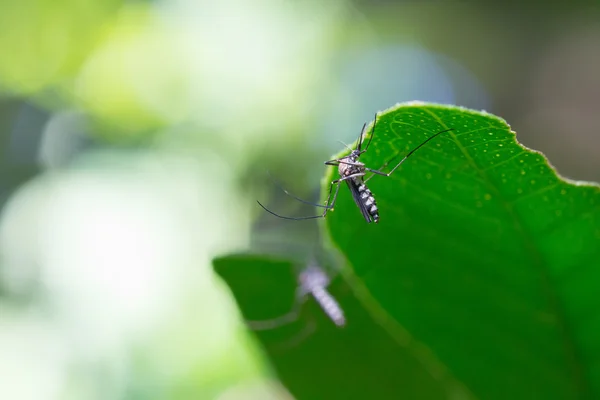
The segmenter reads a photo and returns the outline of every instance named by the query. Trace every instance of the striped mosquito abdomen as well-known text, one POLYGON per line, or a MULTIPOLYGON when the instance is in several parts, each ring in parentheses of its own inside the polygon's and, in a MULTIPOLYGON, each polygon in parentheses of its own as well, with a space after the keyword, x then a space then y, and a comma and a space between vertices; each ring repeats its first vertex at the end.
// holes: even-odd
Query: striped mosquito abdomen
POLYGON ((379 219, 379 214, 378 209, 375 198, 370 190, 361 179, 357 184, 358 193, 360 194, 360 199, 365 208, 368 212, 371 217, 373 222, 378 223, 379 219))

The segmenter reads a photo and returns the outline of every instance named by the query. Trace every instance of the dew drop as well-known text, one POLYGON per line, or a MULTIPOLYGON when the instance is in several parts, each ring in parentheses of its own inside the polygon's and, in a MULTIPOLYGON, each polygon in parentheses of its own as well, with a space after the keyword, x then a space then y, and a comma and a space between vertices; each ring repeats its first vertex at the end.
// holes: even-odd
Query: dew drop
POLYGON ((522 170, 520 171, 521 175, 525 175, 526 173, 526 171, 524 170, 522 170))
POLYGON ((493 136, 493 132, 492 132, 487 133, 491 136, 492 134, 493 136))
POLYGON ((484 195, 484 199, 489 201, 489 199, 490 201, 492 197, 491 194, 487 193, 484 195))
POLYGON ((566 190, 564 189, 562 189, 560 193, 561 195, 565 195, 566 194, 566 190))
POLYGON ((522 194, 523 193, 523 189, 522 188, 518 188, 517 191, 518 194, 522 194))
POLYGON ((531 180, 530 184, 531 182, 531 185, 535 185, 536 183, 536 181, 535 180, 531 180))
POLYGON ((498 153, 496 153, 496 157, 500 157, 500 154, 498 153))

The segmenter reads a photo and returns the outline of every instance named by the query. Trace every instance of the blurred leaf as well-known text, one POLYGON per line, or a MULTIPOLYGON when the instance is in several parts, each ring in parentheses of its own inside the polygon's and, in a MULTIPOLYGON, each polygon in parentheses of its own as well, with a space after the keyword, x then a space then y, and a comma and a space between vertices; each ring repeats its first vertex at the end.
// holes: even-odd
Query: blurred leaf
MULTIPOLYGON (((330 287, 330 292, 340 303, 348 319, 348 326, 338 329, 323 313, 317 304, 311 299, 302 310, 300 318, 296 322, 269 330, 256 332, 272 360, 281 380, 297 399, 336 399, 397 398, 396 393, 410 394, 409 398, 433 399, 442 398, 469 398, 460 385, 436 362, 421 363, 422 354, 426 349, 410 341, 397 342, 398 337, 392 337, 366 312, 341 279, 334 279, 330 287)), ((239 254, 216 259, 214 263, 216 271, 229 284, 244 315, 247 320, 268 320, 280 317, 290 311, 294 305, 294 298, 296 275, 299 266, 288 260, 271 256, 239 254)))
MULTIPOLYGON (((595 311, 600 309, 600 298, 597 294, 600 282, 600 190, 598 186, 566 181, 558 176, 542 155, 521 146, 505 122, 491 115, 453 107, 411 104, 393 108, 378 116, 374 139, 369 150, 361 159, 368 167, 377 168, 396 153, 405 154, 432 134, 451 127, 454 131, 442 134, 417 152, 389 178, 377 176, 368 183, 378 203, 381 219, 378 225, 365 223, 347 191, 341 191, 336 208, 323 225, 330 237, 331 243, 344 254, 349 268, 343 269, 347 279, 370 312, 383 314, 380 320, 393 337, 398 329, 406 329, 415 339, 425 344, 456 378, 478 397, 488 399, 566 399, 600 397, 600 319, 595 311)), ((403 390, 396 397, 422 398, 403 390)), ((330 170, 324 188, 337 172, 330 170)))

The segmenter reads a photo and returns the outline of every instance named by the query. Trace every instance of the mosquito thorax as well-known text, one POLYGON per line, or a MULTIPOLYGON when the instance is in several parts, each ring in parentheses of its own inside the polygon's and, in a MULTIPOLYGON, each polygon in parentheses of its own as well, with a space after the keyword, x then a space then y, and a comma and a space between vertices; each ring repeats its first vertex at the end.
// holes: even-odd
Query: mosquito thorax
POLYGON ((351 154, 343 158, 339 159, 338 171, 341 177, 347 177, 351 175, 364 174, 365 168, 364 164, 359 161, 360 152, 354 150, 351 154))

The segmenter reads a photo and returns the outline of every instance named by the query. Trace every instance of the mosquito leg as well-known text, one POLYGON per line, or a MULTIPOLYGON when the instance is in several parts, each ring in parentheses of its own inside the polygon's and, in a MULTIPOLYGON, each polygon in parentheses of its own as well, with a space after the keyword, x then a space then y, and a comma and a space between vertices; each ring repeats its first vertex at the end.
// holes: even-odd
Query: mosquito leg
POLYGON ((300 314, 299 312, 300 304, 297 303, 292 311, 282 316, 267 320, 246 320, 246 324, 248 325, 250 329, 255 331, 270 330, 278 328, 289 324, 294 322, 298 320, 300 314))
POLYGON ((339 166, 339 164, 362 167, 364 164, 360 162, 356 161, 358 162, 348 161, 347 159, 341 158, 342 159, 331 160, 326 162, 326 165, 330 165, 339 166), (334 163, 335 161, 335 165, 334 163))
MULTIPOLYGON (((372 178, 376 175, 390 176, 386 173, 383 173, 382 171, 370 169, 371 168, 366 168, 364 169, 368 171, 373 173, 363 181, 365 184, 372 178)), ((385 163, 379 168, 380 170, 385 168, 395 157, 396 159, 396 156, 394 156, 394 157, 385 163)))
MULTIPOLYGON (((328 210, 332 210, 335 204, 339 190, 339 179, 331 183, 330 187, 330 191, 328 196, 327 201, 325 206, 321 205, 318 206, 325 208, 324 209, 323 213, 318 215, 303 217, 293 217, 283 216, 276 213, 270 210, 258 201, 257 202, 264 210, 273 215, 279 218, 291 220, 305 220, 312 219, 321 218, 325 217, 328 210), (330 203, 331 193, 334 185, 337 185, 335 193, 333 198, 330 203)), ((308 203, 306 204, 316 205, 312 203, 308 203)))
MULTIPOLYGON (((333 210, 336 202, 339 191, 340 183, 346 180, 357 177, 364 176, 364 172, 360 172, 332 181, 330 187, 330 191, 325 206, 321 205, 319 206, 324 208, 323 213, 318 215, 303 217, 293 217, 283 216, 274 212, 270 210, 257 200, 257 202, 264 210, 273 215, 279 218, 291 220, 304 220, 321 218, 325 217, 329 210, 333 210), (337 186, 332 200, 331 198, 331 193, 334 185, 338 185, 337 186)), ((308 203, 306 204, 316 205, 312 203, 308 203)))
MULTIPOLYGON (((342 182, 350 179, 364 176, 366 174, 363 172, 357 172, 359 173, 352 174, 339 179, 333 181, 332 183, 338 184, 342 182)), ((337 196, 337 189, 334 198, 334 200, 332 200, 331 206, 329 209, 333 210, 333 205, 337 196)), ((339 189, 339 184, 338 186, 338 191, 339 189)))
POLYGON ((316 332, 316 325, 313 320, 309 320, 303 328, 303 329, 289 339, 269 347, 272 352, 276 354, 281 354, 286 353, 292 350, 298 346, 308 338, 316 332))
MULTIPOLYGON (((300 307, 304 299, 299 299, 300 302, 297 302, 294 310, 280 317, 269 320, 261 321, 246 321, 247 326, 253 331, 266 331, 281 328, 290 324, 300 321, 300 307)), ((289 351, 297 346, 313 334, 316 330, 316 326, 313 320, 309 320, 302 324, 302 328, 290 338, 278 343, 269 346, 270 350, 277 353, 289 351)))
POLYGON ((300 198, 292 194, 275 181, 274 182, 285 194, 302 203, 313 206, 318 207, 329 209, 331 209, 331 207, 328 203, 332 190, 333 182, 331 183, 330 188, 328 199, 325 205, 320 204, 307 201, 300 198))
MULTIPOLYGON (((390 176, 393 171, 393 170, 389 173, 382 172, 382 171, 369 168, 365 168, 365 170, 373 173, 374 174, 380 175, 383 176, 390 176)), ((385 166, 385 165, 381 167, 384 168, 385 166)))
MULTIPOLYGON (((375 174, 389 177, 398 167, 402 164, 415 152, 431 140, 443 133, 454 130, 450 128, 445 130, 444 130, 437 133, 428 138, 410 151, 402 159, 399 163, 395 165, 393 169, 389 173, 385 173, 381 171, 368 168, 364 169, 374 174, 370 176, 365 180, 365 183, 372 178, 375 174)), ((380 169, 384 168, 397 156, 395 156, 385 163, 380 169)))

